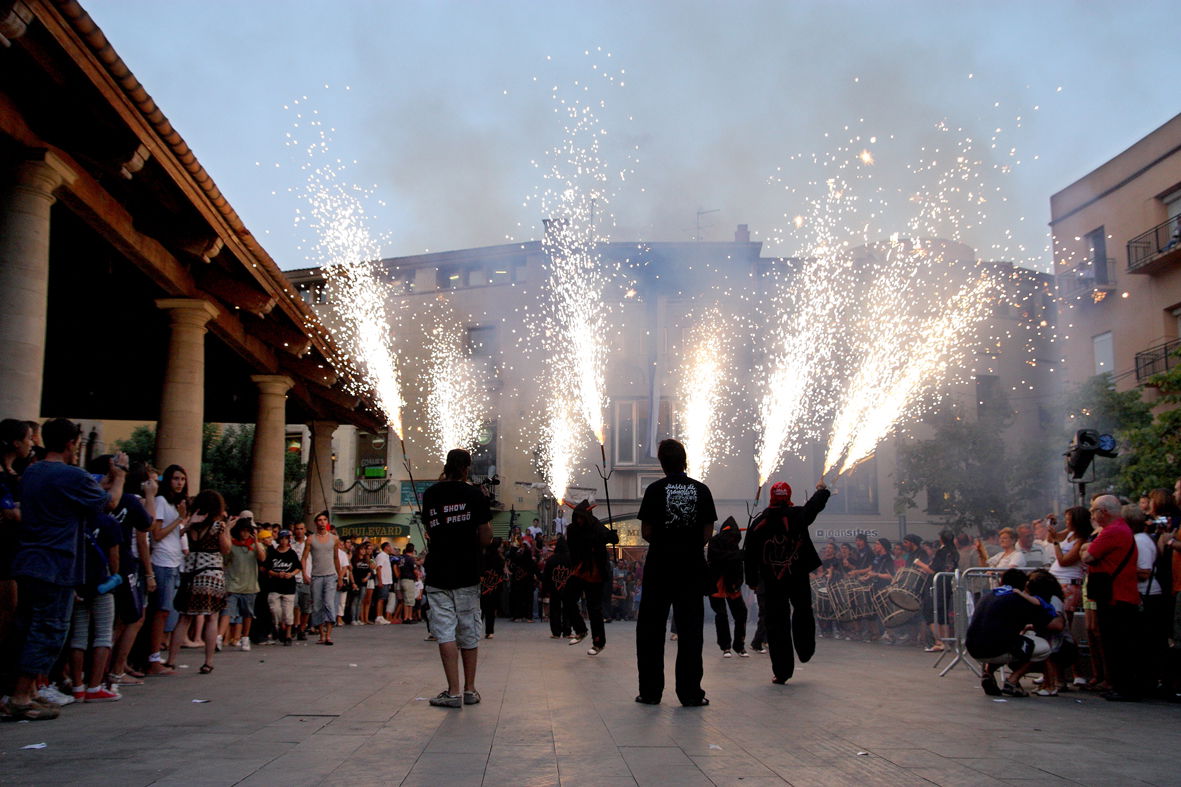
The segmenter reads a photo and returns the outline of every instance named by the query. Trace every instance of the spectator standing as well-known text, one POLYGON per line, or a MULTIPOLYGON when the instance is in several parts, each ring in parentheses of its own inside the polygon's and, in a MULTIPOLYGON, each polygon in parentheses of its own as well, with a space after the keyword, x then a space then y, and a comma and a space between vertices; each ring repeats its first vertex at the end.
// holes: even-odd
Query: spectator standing
MULTIPOLYGON (((205 660, 199 671, 203 675, 213 671, 213 656, 216 649, 219 618, 226 605, 225 559, 232 550, 231 532, 237 517, 227 518, 224 499, 214 490, 203 490, 193 500, 186 536, 188 540, 188 552, 185 556, 182 581, 176 595, 175 605, 182 619, 177 629, 187 631, 191 621, 196 623, 202 637, 205 660)), ((175 663, 181 642, 175 635, 170 643, 169 664, 175 663)))
POLYGON ((1181 477, 1175 483, 1172 495, 1165 489, 1152 490, 1149 495, 1152 506, 1151 513, 1160 531, 1158 538, 1158 548, 1162 556, 1161 564, 1169 566, 1169 577, 1166 581, 1166 586, 1170 586, 1173 599, 1172 646, 1168 655, 1168 675, 1174 700, 1181 700, 1181 529, 1181 477))
POLYGON ((999 551, 990 555, 984 543, 979 540, 976 543, 978 554, 984 564, 992 568, 1006 569, 1024 567, 1024 554, 1018 549, 1017 538, 1017 533, 1014 529, 1006 527, 998 533, 999 551))
POLYGON ((82 436, 77 425, 65 419, 51 419, 41 429, 47 458, 28 467, 21 478, 21 515, 16 554, 13 559, 12 574, 17 581, 18 595, 14 629, 17 650, 16 679, 11 697, 3 708, 5 715, 18 720, 42 720, 56 718, 58 711, 53 705, 34 700, 37 676, 49 674, 65 643, 72 612, 74 589, 85 582, 83 559, 85 535, 83 529, 89 518, 112 509, 123 493, 126 455, 118 455, 112 463, 102 486, 75 464, 82 436))
POLYGON ((393 583, 393 571, 391 562, 392 546, 391 542, 383 542, 374 557, 375 575, 375 624, 384 625, 390 623, 385 617, 386 608, 393 583))
POLYGON ((337 577, 336 624, 341 627, 346 623, 345 616, 349 611, 350 594, 356 590, 353 580, 351 566, 354 545, 346 539, 338 539, 337 550, 340 569, 337 577))
MULTIPOLYGON (((925 621, 928 625, 934 641, 930 647, 926 648, 927 652, 942 652, 944 648, 944 639, 949 637, 949 615, 952 603, 952 576, 940 576, 934 581, 930 592, 923 594, 922 605, 922 613, 925 621)), ((913 564, 919 570, 931 576, 955 572, 958 566, 959 555, 954 542, 954 534, 951 530, 945 529, 939 533, 940 546, 929 562, 916 559, 913 564)))
POLYGON ((1023 567, 1028 568, 1038 568, 1045 567, 1049 562, 1046 551, 1036 540, 1034 526, 1023 524, 1017 527, 1018 550, 1022 553, 1023 567))
POLYGON ((127 665, 128 658, 145 620, 146 594, 154 592, 156 587, 151 560, 150 534, 155 517, 155 501, 157 489, 157 471, 149 465, 139 461, 130 467, 125 483, 125 491, 112 516, 121 525, 122 533, 119 569, 124 581, 114 589, 116 609, 116 637, 110 670, 112 683, 119 686, 142 685, 143 674, 131 674, 127 665))
MULTIPOLYGON (((152 573, 156 582, 156 591, 153 597, 153 609, 149 663, 149 675, 171 675, 176 668, 161 657, 161 652, 170 651, 169 640, 176 630, 179 618, 174 605, 175 596, 179 587, 184 550, 182 538, 189 523, 187 473, 178 465, 171 465, 165 469, 160 490, 155 502, 155 518, 152 528, 152 573)), ((175 636, 183 636, 183 629, 175 636)))
POLYGON ((1147 696, 1155 694, 1162 685, 1171 629, 1170 611, 1165 603, 1169 600, 1158 577, 1158 550, 1156 540, 1146 529, 1148 518, 1138 505, 1124 505, 1122 515, 1132 532, 1137 548, 1136 567, 1140 600, 1137 618, 1137 636, 1134 648, 1138 662, 1136 673, 1140 679, 1140 694, 1147 696))
POLYGON ((7 641, 12 618, 17 606, 17 584, 12 575, 12 563, 19 541, 20 507, 20 477, 18 469, 31 455, 33 448, 33 432, 30 423, 15 419, 4 419, 0 424, 0 641, 7 641))
POLYGON ((491 514, 487 497, 467 482, 471 461, 470 453, 461 449, 454 449, 448 452, 442 475, 443 479, 425 490, 421 501, 429 548, 425 565, 427 597, 430 609, 430 630, 437 642, 448 688, 429 700, 432 706, 455 708, 479 703, 481 698, 475 684, 480 636, 480 560, 482 552, 492 541, 491 514), (463 665, 462 694, 459 673, 459 664, 461 657, 463 665))
POLYGON ((642 536, 649 544, 644 587, 636 628, 636 643, 639 691, 635 701, 654 705, 661 701, 664 687, 664 638, 670 606, 679 638, 675 671, 676 694, 683 706, 698 707, 709 704, 702 688, 703 600, 706 578, 704 547, 712 535, 717 516, 711 492, 706 485, 686 475, 687 459, 684 446, 676 440, 667 439, 658 444, 658 458, 666 477, 647 486, 639 511, 642 536))
POLYGON ((1102 495, 1093 500, 1090 509, 1093 521, 1102 528, 1098 536, 1082 549, 1083 561, 1089 566, 1088 593, 1097 606, 1097 614, 1112 690, 1102 696, 1111 701, 1134 701, 1139 699, 1135 678, 1134 651, 1138 610, 1140 600, 1137 584, 1136 554, 1137 548, 1131 530, 1122 517, 1119 499, 1112 495, 1102 495), (1110 578, 1110 582, 1098 583, 1096 575, 1110 578))
MULTIPOLYGON (((119 575, 119 563, 122 534, 120 524, 105 512, 92 517, 86 526, 84 547, 85 582, 77 588, 72 618, 70 669, 75 701, 96 702, 119 701, 121 697, 118 689, 107 684, 107 670, 112 652, 115 616, 115 599, 112 593, 111 578, 119 575)), ((113 458, 107 454, 92 461, 89 471, 97 469, 94 465, 108 466, 113 458)))
POLYGON ((225 578, 227 597, 226 611, 222 616, 229 626, 226 642, 230 645, 236 645, 243 651, 249 652, 251 648, 250 632, 254 616, 255 598, 259 591, 258 567, 266 558, 265 548, 256 538, 252 512, 244 510, 231 530, 231 548, 225 559, 225 578))
MULTIPOLYGON (((296 590, 295 607, 293 611, 295 638, 300 641, 306 640, 306 631, 311 619, 312 606, 311 599, 312 595, 311 584, 305 580, 304 573, 301 569, 296 575, 296 590)), ((306 525, 302 522, 297 522, 291 527, 292 539, 291 546, 303 566, 307 542, 306 525)))
POLYGON ((418 593, 417 583, 419 579, 418 573, 418 562, 416 554, 416 546, 412 543, 407 543, 398 567, 399 585, 401 594, 404 600, 402 608, 401 624, 409 623, 413 621, 415 605, 418 593))

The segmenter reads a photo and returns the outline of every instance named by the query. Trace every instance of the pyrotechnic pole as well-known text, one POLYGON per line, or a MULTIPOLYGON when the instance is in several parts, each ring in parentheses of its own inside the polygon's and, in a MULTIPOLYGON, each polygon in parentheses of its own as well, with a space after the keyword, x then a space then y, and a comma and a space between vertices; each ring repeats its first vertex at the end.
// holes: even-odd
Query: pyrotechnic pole
POLYGON ((611 501, 608 482, 613 473, 613 469, 608 472, 604 443, 600 443, 600 448, 602 460, 602 469, 596 468, 604 484, 604 491, 606 500, 608 517, 608 522, 612 521, 611 501))
POLYGON ((759 484, 756 490, 756 494, 754 499, 753 506, 749 503, 746 503, 748 515, 748 528, 749 528, 758 511, 759 505, 759 501, 761 494, 762 484, 759 484))
POLYGON ((416 484, 413 477, 412 468, 406 449, 404 437, 400 437, 401 450, 403 454, 404 466, 408 475, 417 508, 421 517, 422 508, 416 484))

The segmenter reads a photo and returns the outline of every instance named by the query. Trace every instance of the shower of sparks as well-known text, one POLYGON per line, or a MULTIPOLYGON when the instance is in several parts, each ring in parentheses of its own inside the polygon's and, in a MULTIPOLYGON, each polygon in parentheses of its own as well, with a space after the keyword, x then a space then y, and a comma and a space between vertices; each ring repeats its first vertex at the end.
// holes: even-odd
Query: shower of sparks
MULTIPOLYGON (((605 442, 607 399, 606 387, 607 343, 611 333, 609 291, 619 266, 604 259, 600 247, 609 239, 601 228, 611 225, 609 210, 616 182, 623 180, 630 169, 612 170, 601 155, 601 143, 608 133, 599 115, 607 102, 592 97, 591 84, 575 80, 568 94, 555 86, 550 94, 563 139, 548 151, 542 173, 545 186, 536 199, 546 221, 543 238, 546 305, 544 327, 534 325, 547 355, 545 376, 549 408, 541 438, 542 473, 556 498, 563 496, 582 451, 575 450, 581 436, 587 429, 601 446, 605 442)), ((592 69, 605 84, 622 87, 622 80, 593 64, 592 69)))
POLYGON ((898 423, 914 417, 923 396, 949 380, 959 364, 972 352, 981 321, 993 311, 998 285, 987 274, 967 283, 948 300, 925 298, 915 285, 924 283, 908 272, 923 267, 912 255, 896 249, 900 264, 888 265, 873 287, 872 309, 863 321, 868 329, 858 367, 841 396, 825 460, 824 475, 837 467, 843 475, 874 452, 877 445, 893 431, 898 423), (916 317, 913 306, 917 303, 928 304, 928 314, 916 317))
POLYGON ((699 479, 705 478, 717 456, 725 453, 725 430, 720 429, 724 389, 732 361, 729 345, 729 336, 719 310, 711 306, 703 312, 690 329, 680 369, 678 399, 680 404, 678 419, 682 425, 681 432, 689 463, 689 472, 699 479))
POLYGON ((293 127, 309 126, 314 132, 312 142, 302 143, 294 133, 288 132, 288 145, 302 150, 306 156, 300 167, 307 177, 297 192, 307 207, 297 213, 296 220, 314 234, 307 260, 321 267, 324 278, 324 297, 332 316, 326 318, 346 355, 339 359, 349 372, 344 381, 351 394, 370 397, 400 440, 403 436, 402 415, 403 400, 394 341, 388 282, 379 262, 381 254, 380 244, 370 231, 365 201, 372 194, 346 181, 343 164, 329 159, 330 135, 315 110, 298 111, 300 101, 295 101, 297 121, 293 127))
POLYGON ((481 428, 489 414, 490 403, 478 368, 465 348, 460 334, 455 331, 455 321, 440 320, 427 339, 428 358, 426 372, 427 428, 434 452, 440 461, 445 461, 448 451, 457 448, 474 451, 481 428))

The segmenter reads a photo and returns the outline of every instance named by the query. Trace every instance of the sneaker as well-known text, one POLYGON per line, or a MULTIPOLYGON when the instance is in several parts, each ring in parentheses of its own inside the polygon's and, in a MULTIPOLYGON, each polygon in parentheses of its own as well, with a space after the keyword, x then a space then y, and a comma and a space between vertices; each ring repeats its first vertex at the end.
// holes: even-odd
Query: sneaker
POLYGON ((61 691, 55 686, 51 684, 41 688, 35 696, 45 702, 63 706, 71 704, 76 701, 74 696, 65 693, 61 691))
POLYGON ((1002 692, 998 684, 994 675, 990 673, 985 673, 981 680, 981 687, 985 694, 989 696, 1001 696, 1002 692))
POLYGON ((722 653, 722 657, 725 658, 730 659, 728 658, 733 658, 733 653, 731 650, 727 649, 722 653))
POLYGON ((445 690, 429 700, 430 706, 454 708, 461 708, 465 698, 462 694, 452 695, 445 690))
POLYGON ((71 691, 71 694, 74 702, 84 702, 86 691, 85 687, 74 686, 71 691))
POLYGON ((587 635, 586 631, 582 633, 573 635, 569 640, 568 644, 572 646, 576 645, 582 641, 587 635))
POLYGON ((374 622, 378 625, 389 625, 389 621, 382 616, 378 616, 374 622))
POLYGON ((121 700, 122 696, 114 687, 100 686, 86 689, 85 694, 85 702, 89 703, 94 702, 111 702, 121 700))
POLYGON ((757 646, 752 646, 752 650, 757 653, 762 654, 766 654, 768 651, 766 647, 762 645, 757 646))
POLYGON ((465 691, 463 693, 463 704, 468 705, 472 705, 479 704, 481 700, 481 696, 477 690, 465 691))
POLYGON ((737 655, 741 658, 749 658, 749 653, 745 651, 737 651, 737 655))
POLYGON ((249 638, 243 637, 240 641, 239 645, 239 649, 244 652, 251 652, 251 642, 249 638))
POLYGON ((592 647, 587 650, 587 655, 594 656, 598 655, 605 648, 605 644, 601 645, 592 645, 592 647))
POLYGON ((306 641, 306 632, 303 630, 299 630, 296 635, 296 639, 299 641, 306 641))

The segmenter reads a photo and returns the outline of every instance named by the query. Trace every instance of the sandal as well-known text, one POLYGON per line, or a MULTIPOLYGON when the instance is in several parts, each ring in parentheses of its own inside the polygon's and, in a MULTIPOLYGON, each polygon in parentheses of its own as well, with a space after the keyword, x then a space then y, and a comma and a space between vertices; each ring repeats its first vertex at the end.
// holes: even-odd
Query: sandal
POLYGON ((206 663, 201 666, 198 673, 203 675, 211 673, 214 669, 213 666, 206 663))
POLYGON ((1047 689, 1043 688, 1038 691, 1034 693, 1038 696, 1045 697, 1049 697, 1058 696, 1059 691, 1057 688, 1051 689, 1047 689))
POLYGON ((51 707, 34 702, 22 705, 11 700, 7 700, 3 705, 3 719, 10 721, 32 721, 57 719, 60 711, 59 707, 51 707))

